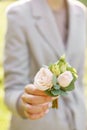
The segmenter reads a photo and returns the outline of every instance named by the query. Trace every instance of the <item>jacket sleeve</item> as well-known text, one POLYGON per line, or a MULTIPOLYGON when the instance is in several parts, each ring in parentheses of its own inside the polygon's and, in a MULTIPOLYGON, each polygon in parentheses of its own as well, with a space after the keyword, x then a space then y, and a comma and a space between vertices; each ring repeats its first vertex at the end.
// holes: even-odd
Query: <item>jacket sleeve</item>
POLYGON ((4 57, 4 65, 5 83, 5 102, 8 107, 13 113, 18 114, 17 106, 17 102, 18 102, 20 96, 23 92, 25 85, 29 83, 29 67, 30 63, 29 58, 29 53, 26 40, 24 29, 22 22, 23 20, 20 14, 17 9, 11 8, 12 9, 8 9, 7 14, 7 30, 5 38, 5 42, 4 57))

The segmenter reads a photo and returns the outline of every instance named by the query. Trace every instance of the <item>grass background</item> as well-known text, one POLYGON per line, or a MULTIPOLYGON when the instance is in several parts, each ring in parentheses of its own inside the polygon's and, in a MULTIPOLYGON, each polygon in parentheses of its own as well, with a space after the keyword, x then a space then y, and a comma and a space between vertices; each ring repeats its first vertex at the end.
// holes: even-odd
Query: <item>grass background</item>
MULTIPOLYGON (((3 64, 3 56, 4 42, 4 38, 6 27, 6 18, 5 13, 6 7, 15 1, 16 0, 2 0, 2 1, 0 0, 0 130, 6 130, 8 129, 10 120, 11 114, 8 110, 3 101, 4 94, 3 87, 4 86, 3 83, 3 66, 2 68, 3 64)), ((86 72, 84 76, 84 83, 86 87, 85 88, 85 93, 87 96, 87 87, 86 89, 87 85, 87 80, 86 82, 87 78, 87 60, 85 63, 85 72, 86 72)), ((87 0, 81 0, 83 3, 87 5, 87 0)), ((86 60, 87 58, 87 52, 86 54, 86 60)))

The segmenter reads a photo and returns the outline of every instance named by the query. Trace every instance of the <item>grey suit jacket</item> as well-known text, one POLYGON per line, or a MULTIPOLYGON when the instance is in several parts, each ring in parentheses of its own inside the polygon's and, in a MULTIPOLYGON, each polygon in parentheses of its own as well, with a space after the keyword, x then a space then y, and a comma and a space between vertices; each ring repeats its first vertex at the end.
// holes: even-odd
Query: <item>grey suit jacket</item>
POLYGON ((9 7, 7 13, 7 18, 8 23, 6 36, 5 53, 4 67, 5 73, 5 101, 10 110, 13 112, 12 117, 10 130, 66 130, 86 130, 86 123, 85 114, 86 116, 84 97, 84 92, 82 80, 83 75, 84 57, 84 52, 86 40, 86 20, 85 7, 79 2, 71 0, 68 0, 69 12, 69 29, 67 41, 67 48, 64 47, 64 44, 59 31, 55 22, 54 17, 50 9, 45 0, 24 0, 26 1, 21 1, 14 4, 9 7), (30 84, 28 83, 33 83, 33 79, 36 73, 43 64, 48 65, 53 62, 57 61, 59 57, 64 54, 65 54, 68 62, 77 69, 79 77, 76 83, 76 89, 72 92, 71 92, 65 97, 61 96, 59 99, 59 110, 54 110, 50 109, 50 111, 46 116, 41 119, 34 121, 23 119, 22 116, 16 116, 19 114, 17 110, 17 103, 20 96, 23 92, 25 85, 30 84))

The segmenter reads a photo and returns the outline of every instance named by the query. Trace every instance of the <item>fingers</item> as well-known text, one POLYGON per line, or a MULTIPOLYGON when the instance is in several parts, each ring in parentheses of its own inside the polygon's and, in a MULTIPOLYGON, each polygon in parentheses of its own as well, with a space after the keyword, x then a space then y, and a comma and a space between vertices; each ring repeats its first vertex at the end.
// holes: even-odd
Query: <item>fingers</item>
POLYGON ((29 113, 25 111, 25 113, 26 117, 32 120, 36 120, 42 118, 44 115, 45 117, 45 113, 46 114, 50 111, 48 110, 45 112, 44 112, 33 114, 29 113))
POLYGON ((39 105, 34 105, 36 106, 28 104, 24 103, 23 107, 24 105, 24 113, 26 117, 32 120, 40 119, 41 118, 46 115, 49 111, 50 104, 48 103, 43 104, 39 105))
POLYGON ((35 106, 33 105, 28 104, 24 104, 25 106, 24 110, 28 112, 28 113, 35 114, 39 113, 44 112, 48 109, 49 109, 49 103, 45 103, 45 104, 35 106))
POLYGON ((30 84, 25 87, 25 91, 26 93, 35 95, 42 96, 47 96, 47 94, 45 94, 45 92, 38 90, 37 90, 33 84, 30 84))
POLYGON ((34 105, 36 106, 24 103, 24 113, 26 117, 32 120, 40 119, 41 118, 46 115, 49 111, 50 104, 48 103, 43 104, 39 105, 34 105))
POLYGON ((51 102, 52 100, 52 98, 50 97, 39 96, 27 94, 28 93, 25 93, 22 95, 22 99, 25 103, 34 105, 43 104, 47 102, 51 102))
MULTIPOLYGON (((53 97, 51 97, 45 94, 43 91, 37 90, 33 84, 30 84, 25 87, 25 91, 23 95, 22 94, 21 98, 24 104, 24 112, 26 117, 30 119, 34 120, 38 119, 42 117, 47 113, 48 113, 49 109, 49 102, 52 106, 52 101, 56 99, 53 97)), ((57 96, 56 98, 58 98, 57 96)))

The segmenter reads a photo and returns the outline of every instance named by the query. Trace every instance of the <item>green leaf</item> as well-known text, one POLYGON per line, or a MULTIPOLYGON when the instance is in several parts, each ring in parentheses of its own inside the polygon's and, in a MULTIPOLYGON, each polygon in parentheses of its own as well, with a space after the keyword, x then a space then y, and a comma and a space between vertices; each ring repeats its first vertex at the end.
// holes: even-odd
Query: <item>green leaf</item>
POLYGON ((74 78, 74 82, 77 80, 78 76, 76 73, 72 73, 72 74, 74 78))
POLYGON ((45 93, 49 96, 55 97, 54 96, 51 92, 51 90, 46 90, 45 93))
POLYGON ((53 80, 52 78, 53 85, 56 85, 57 79, 55 75, 53 75, 53 80))
POLYGON ((49 89, 45 91, 46 94, 52 97, 59 96, 57 95, 66 96, 67 95, 66 91, 59 89, 60 90, 51 89, 53 90, 49 89))
POLYGON ((51 93, 55 96, 61 95, 62 96, 66 96, 68 94, 66 92, 60 89, 61 90, 52 90, 51 93))
POLYGON ((49 67, 50 71, 56 76, 58 76, 60 74, 60 70, 59 65, 58 66, 55 62, 53 65, 52 63, 49 67))
POLYGON ((77 73, 76 69, 70 66, 66 68, 68 69, 67 70, 71 71, 73 73, 77 73))
POLYGON ((61 73, 65 72, 66 70, 66 64, 64 64, 60 66, 61 73))
POLYGON ((74 81, 73 80, 69 86, 65 88, 65 91, 71 91, 75 89, 74 81))
POLYGON ((61 87, 57 84, 56 84, 53 86, 55 90, 61 89, 59 88, 61 87))
POLYGON ((48 67, 51 71, 53 64, 50 64, 48 67))
POLYGON ((70 66, 66 68, 68 69, 67 70, 71 72, 76 80, 78 77, 76 69, 70 66))
POLYGON ((51 89, 51 93, 55 96, 57 96, 61 94, 60 90, 54 90, 56 89, 52 90, 51 89))
POLYGON ((66 55, 62 55, 59 60, 60 61, 65 62, 66 61, 65 56, 66 55))
POLYGON ((62 96, 66 96, 67 95, 66 91, 60 90, 61 92, 60 96, 61 95, 62 96))

